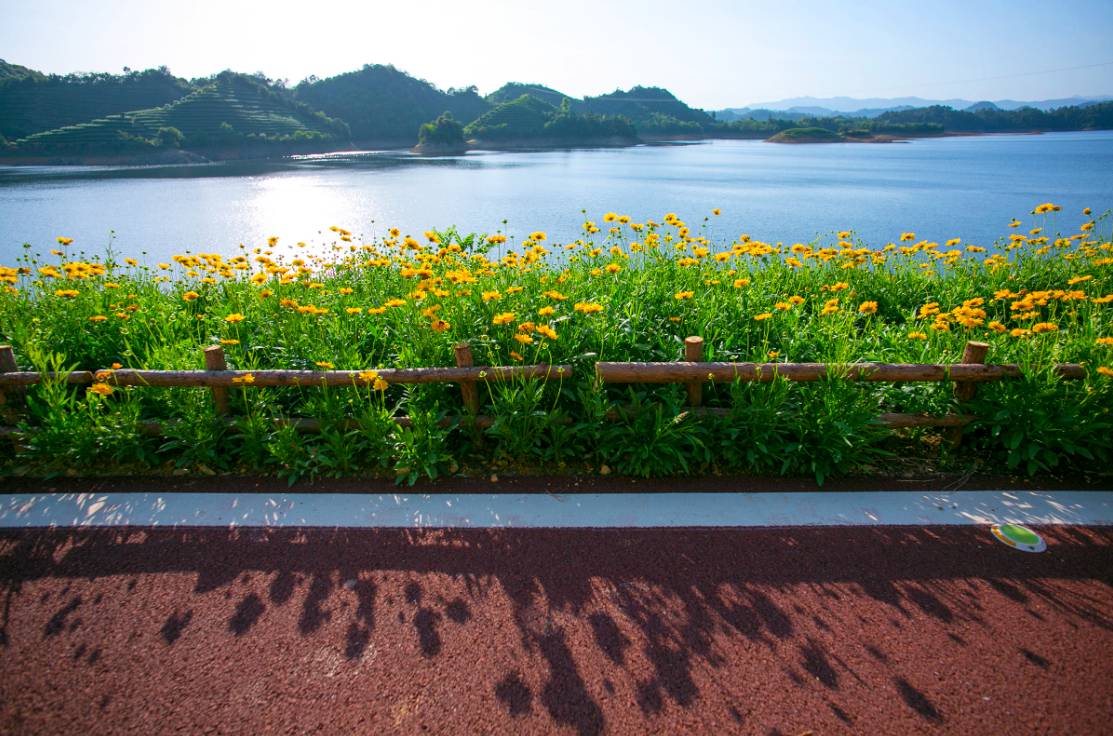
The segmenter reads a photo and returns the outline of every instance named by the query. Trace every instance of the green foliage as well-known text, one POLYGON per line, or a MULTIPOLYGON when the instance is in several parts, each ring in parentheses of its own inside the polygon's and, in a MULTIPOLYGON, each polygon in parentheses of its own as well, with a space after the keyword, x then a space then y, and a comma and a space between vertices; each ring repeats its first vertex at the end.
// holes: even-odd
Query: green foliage
POLYGON ((457 122, 450 112, 444 112, 433 122, 423 124, 419 131, 418 140, 419 146, 450 148, 464 147, 465 143, 463 132, 463 126, 457 122))
POLYGON ((998 242, 992 254, 924 241, 869 248, 850 232, 779 250, 771 243, 715 241, 710 214, 704 225, 632 223, 614 212, 588 223, 571 250, 535 232, 524 254, 507 255, 502 239, 449 229, 429 233, 428 245, 391 238, 352 251, 342 242, 299 274, 288 260, 181 256, 165 268, 122 262, 117 255, 84 260, 30 254, 0 271, 0 343, 12 344, 22 369, 106 368, 199 369, 204 348, 222 341, 230 366, 236 370, 412 367, 453 365, 455 345, 468 341, 478 365, 570 364, 574 373, 544 383, 524 380, 477 384, 491 427, 472 427, 457 385, 377 386, 371 378, 340 387, 236 388, 230 392, 233 421, 216 415, 207 389, 116 388, 104 396, 55 380, 28 391, 27 442, 0 458, 0 465, 96 473, 114 468, 271 473, 290 479, 387 473, 407 483, 496 462, 539 469, 600 469, 641 476, 726 471, 828 477, 874 466, 886 450, 935 458, 940 437, 935 430, 890 434, 873 420, 882 412, 974 413, 982 420, 968 428, 959 459, 1022 472, 1100 469, 1113 459, 1108 441, 1113 403, 1113 278, 1108 217, 1084 215, 1078 223, 1046 207, 1007 236, 1040 228, 1048 235, 998 242), (687 335, 703 336, 707 361, 854 363, 954 363, 970 339, 990 343, 989 362, 1021 364, 1026 374, 1062 362, 1082 363, 1090 375, 1085 381, 1058 381, 1044 375, 981 386, 976 404, 957 406, 947 383, 819 382, 703 383, 704 415, 686 410, 683 386, 631 389, 596 382, 595 361, 676 361, 687 335), (144 429, 163 422, 165 437, 156 441, 144 429), (300 432, 307 418, 321 431, 300 432), (1053 236, 1064 225, 1078 237, 1053 236))
POLYGON ((1032 371, 1019 381, 982 386, 974 409, 980 419, 968 429, 969 439, 984 451, 995 466, 1032 475, 1051 471, 1107 468, 1113 458, 1113 444, 1109 441, 1113 427, 1113 392, 1107 379, 1092 382, 1063 381, 1046 371, 1042 373, 1032 371))

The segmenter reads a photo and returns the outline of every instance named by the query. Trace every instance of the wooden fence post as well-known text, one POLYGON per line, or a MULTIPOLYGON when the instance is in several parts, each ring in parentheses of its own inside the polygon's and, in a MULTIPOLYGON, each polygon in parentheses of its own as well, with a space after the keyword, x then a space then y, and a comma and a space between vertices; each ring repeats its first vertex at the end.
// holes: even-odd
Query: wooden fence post
MULTIPOLYGON (((986 359, 989 347, 988 343, 973 341, 968 341, 965 346, 962 360, 962 364, 984 364, 986 359)), ((957 403, 964 403, 973 399, 977 391, 977 383, 966 381, 968 382, 956 382, 954 388, 954 396, 957 403)), ((950 430, 950 441, 953 447, 960 443, 962 435, 962 427, 955 427, 950 430)))
MULTIPOLYGON (((14 401, 17 390, 13 389, 4 390, 0 387, 0 414, 5 415, 7 420, 11 422, 15 421, 16 412, 14 405, 14 401)), ((0 373, 14 372, 18 370, 12 346, 8 345, 0 345, 0 373)))
MULTIPOLYGON (((703 351, 704 343, 702 338, 697 336, 690 336, 685 339, 684 343, 685 361, 690 362, 703 362, 703 351)), ((688 402, 691 407, 699 407, 702 402, 702 388, 703 378, 699 380, 687 383, 688 402)))
MULTIPOLYGON (((227 365, 223 347, 218 344, 204 348, 204 363, 206 371, 220 371, 227 370, 227 365)), ((230 414, 228 392, 228 388, 213 386, 211 390, 214 405, 218 414, 225 415, 230 414)))
MULTIPOLYGON (((479 404, 478 388, 472 380, 460 381, 460 388, 464 405, 467 412, 473 417, 478 414, 479 404)), ((455 346, 455 359, 457 367, 473 367, 473 356, 469 345, 462 343, 455 346)))

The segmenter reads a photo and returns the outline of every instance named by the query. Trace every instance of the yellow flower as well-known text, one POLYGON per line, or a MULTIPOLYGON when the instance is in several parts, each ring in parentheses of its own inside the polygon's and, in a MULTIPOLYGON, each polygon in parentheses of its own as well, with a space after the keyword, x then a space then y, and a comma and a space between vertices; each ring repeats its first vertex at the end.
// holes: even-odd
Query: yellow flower
POLYGON ((244 315, 240 313, 233 313, 228 315, 224 318, 226 322, 231 323, 238 323, 244 321, 244 315))
POLYGON ((88 320, 90 322, 102 322, 107 320, 109 318, 105 315, 95 315, 89 317, 88 320))
POLYGON ((538 310, 539 316, 549 316, 555 314, 555 309, 549 305, 538 310))
POLYGON ((481 296, 483 301, 487 302, 495 300, 500 300, 503 296, 497 291, 484 291, 481 296))
POLYGON ((1038 334, 1058 331, 1058 325, 1054 323, 1046 322, 1037 323, 1032 326, 1031 330, 1033 334, 1038 334))
POLYGON ((510 357, 517 361, 523 361, 524 357, 519 353, 515 351, 510 351, 509 353, 510 357))
POLYGON ((734 280, 733 285, 734 288, 742 288, 749 285, 751 282, 751 280, 747 278, 742 278, 734 280))
POLYGON ((567 300, 567 296, 555 290, 549 290, 542 293, 547 297, 558 301, 562 301, 567 300))
POLYGON ((721 214, 721 209, 719 208, 715 208, 713 209, 712 210, 712 214, 717 216, 721 214))
POLYGON ((326 361, 316 361, 315 364, 318 367, 327 370, 331 370, 335 367, 333 363, 326 361))
POLYGON ((1106 346, 1113 346, 1113 337, 1101 337, 1096 339, 1096 344, 1106 346))
POLYGON ((435 332, 442 332, 446 331, 452 327, 450 323, 442 319, 433 319, 430 324, 431 329, 435 332))
POLYGON ((353 293, 353 289, 349 287, 343 287, 338 289, 338 293, 342 295, 349 295, 353 293))
POLYGON ((923 332, 919 331, 915 331, 908 333, 908 338, 916 340, 927 340, 927 334, 923 332))
POLYGON ((1092 279, 1094 277, 1091 275, 1080 276, 1069 279, 1067 283, 1072 286, 1077 284, 1085 282, 1092 279))
POLYGON ((772 313, 760 313, 753 317, 754 321, 763 321, 768 319, 772 317, 772 313))
POLYGON ((618 273, 622 268, 619 264, 611 263, 606 266, 604 270, 611 274, 618 273))
POLYGON ((691 299, 694 295, 694 291, 681 291, 673 295, 676 300, 684 300, 691 299))
POLYGON ((255 377, 252 373, 248 373, 241 376, 236 376, 232 378, 232 383, 238 385, 249 385, 255 383, 255 377))
POLYGON ((555 341, 558 339, 558 335, 554 329, 547 325, 540 325, 536 327, 536 332, 550 340, 555 341))
POLYGON ((1105 366, 1099 366, 1097 369, 1097 373, 1109 377, 1113 377, 1113 368, 1105 366))
POLYGON ((113 389, 108 383, 98 382, 99 383, 94 383, 89 387, 88 392, 107 397, 113 393, 113 389))
POLYGON ((372 386, 373 390, 383 392, 381 391, 386 391, 389 387, 389 383, 385 380, 380 377, 375 379, 372 386))
POLYGON ((872 314, 876 313, 878 309, 878 305, 876 301, 865 301, 860 304, 858 311, 863 314, 872 314))
POLYGON ((849 288, 849 284, 846 282, 838 282, 827 287, 826 286, 826 290, 832 292, 838 292, 849 288))
POLYGON ((901 234, 900 239, 903 242, 912 241, 916 237, 914 232, 905 232, 901 234))
POLYGON ((574 305, 574 311, 585 314, 589 314, 603 311, 604 307, 600 304, 588 302, 579 302, 574 305))
POLYGON ((533 338, 527 334, 521 333, 517 333, 513 336, 515 340, 524 345, 533 343, 533 338))
POLYGON ((194 291, 186 291, 182 297, 184 301, 189 302, 198 299, 200 295, 194 291))
POLYGON ((67 298, 72 298, 78 296, 79 292, 76 290, 69 289, 67 290, 57 290, 53 293, 57 296, 67 298))
POLYGON ((60 236, 55 239, 58 243, 64 246, 67 246, 73 242, 73 239, 66 237, 60 236))
POLYGON ((362 313, 363 309, 360 307, 349 307, 345 308, 345 312, 349 315, 357 315, 362 313))
POLYGON ((367 383, 371 383, 378 379, 379 375, 377 371, 373 370, 367 370, 359 372, 358 376, 359 380, 367 383))
POLYGON ((241 344, 238 339, 221 339, 220 342, 221 345, 228 345, 232 346, 241 344))
POLYGON ((513 321, 515 317, 515 313, 511 312, 503 312, 495 315, 492 320, 492 323, 496 325, 503 325, 508 324, 513 321))
POLYGON ((386 307, 375 307, 367 309, 368 314, 376 315, 380 315, 386 312, 386 307))

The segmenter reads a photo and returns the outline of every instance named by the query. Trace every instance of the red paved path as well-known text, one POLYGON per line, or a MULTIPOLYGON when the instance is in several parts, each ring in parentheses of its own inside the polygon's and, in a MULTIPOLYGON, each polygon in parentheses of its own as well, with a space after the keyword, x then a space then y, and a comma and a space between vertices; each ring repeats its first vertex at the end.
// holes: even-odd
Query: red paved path
POLYGON ((1036 733, 1106 733, 1113 715, 1113 529, 1047 529, 1049 551, 1040 555, 1020 554, 992 540, 984 528, 947 527, 729 530, 571 530, 410 532, 395 530, 10 531, 0 534, 0 731, 11 733, 321 732, 326 733, 679 733, 1036 733))

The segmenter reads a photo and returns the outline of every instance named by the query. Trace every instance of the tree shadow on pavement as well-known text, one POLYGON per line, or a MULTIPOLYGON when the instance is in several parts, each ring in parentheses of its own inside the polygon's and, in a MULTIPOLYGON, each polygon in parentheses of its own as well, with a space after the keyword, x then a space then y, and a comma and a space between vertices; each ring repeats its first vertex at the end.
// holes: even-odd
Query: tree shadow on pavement
MULTIPOLYGON (((1075 624, 1113 633, 1109 596, 1096 596, 1069 582, 1099 580, 1109 593, 1113 532, 1047 530, 1051 547, 1044 555, 1025 555, 995 543, 982 528, 859 528, 742 530, 327 530, 107 529, 0 532, 0 582, 4 589, 0 655, 12 645, 11 610, 29 583, 64 580, 64 587, 38 602, 51 609, 39 631, 39 642, 62 635, 81 617, 94 616, 79 585, 110 576, 195 575, 194 600, 171 600, 158 635, 167 647, 181 646, 203 622, 196 597, 228 596, 223 631, 237 639, 250 636, 269 610, 297 602, 296 633, 309 640, 335 620, 343 634, 336 648, 353 667, 372 649, 404 644, 377 640, 381 620, 393 614, 413 630, 408 646, 432 667, 491 599, 505 600, 513 642, 520 663, 468 686, 509 719, 542 718, 585 735, 604 732, 621 689, 643 728, 666 711, 698 709, 702 702, 725 703, 719 716, 725 728, 743 728, 759 707, 737 701, 760 684, 723 682, 713 673, 733 671, 748 656, 772 683, 826 706, 820 724, 850 729, 863 714, 855 699, 870 689, 884 688, 911 726, 943 724, 956 715, 934 697, 936 682, 910 664, 893 641, 933 625, 960 651, 975 631, 993 635, 991 621, 1002 605, 1030 617, 1065 616, 1075 624), (257 577, 261 588, 232 596, 233 583, 251 586, 257 577), (435 594, 425 588, 432 577, 441 581, 435 594), (885 630, 888 642, 862 633, 885 630)), ((1036 671, 1054 671, 1052 653, 1014 647, 1007 653, 1036 671)))

